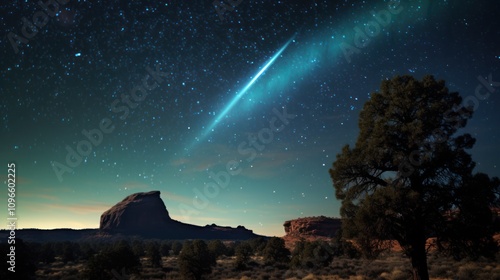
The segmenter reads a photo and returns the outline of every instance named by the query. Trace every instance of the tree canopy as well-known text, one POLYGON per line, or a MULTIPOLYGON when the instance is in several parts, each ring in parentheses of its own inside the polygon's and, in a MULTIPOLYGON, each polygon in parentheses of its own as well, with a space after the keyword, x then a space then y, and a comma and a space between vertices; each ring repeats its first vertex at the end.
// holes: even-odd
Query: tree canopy
POLYGON ((91 257, 87 263, 87 266, 84 272, 85 279, 111 279, 117 276, 123 276, 131 274, 138 273, 141 266, 139 258, 133 251, 127 242, 122 240, 112 246, 109 247, 98 254, 91 257))
POLYGON ((216 260, 215 256, 211 254, 206 243, 202 240, 195 240, 193 241, 186 241, 183 245, 182 250, 179 256, 179 268, 182 276, 186 279, 194 279, 198 280, 202 279, 203 275, 210 274, 212 271, 212 266, 216 266, 216 260))
POLYGON ((498 194, 499 182, 497 178, 490 179, 486 174, 472 174, 475 164, 467 151, 473 147, 475 140, 470 134, 459 134, 458 130, 465 127, 473 112, 472 107, 460 106, 462 99, 457 92, 450 92, 443 81, 436 81, 433 76, 426 76, 420 81, 411 76, 397 76, 390 80, 383 81, 379 92, 375 92, 365 104, 359 116, 359 135, 353 148, 348 145, 344 147, 329 171, 335 189, 336 197, 342 201, 341 214, 343 218, 343 235, 355 238, 364 249, 375 255, 381 240, 396 240, 412 260, 414 279, 428 279, 425 240, 430 236, 435 236, 444 242, 455 246, 454 250, 466 252, 472 245, 491 241, 492 227, 464 236, 451 233, 459 227, 468 228, 470 221, 475 221, 478 228, 492 223, 490 206, 498 205, 498 194), (473 192, 473 188, 481 189, 480 195, 473 192), (478 204, 482 210, 476 212, 478 204))

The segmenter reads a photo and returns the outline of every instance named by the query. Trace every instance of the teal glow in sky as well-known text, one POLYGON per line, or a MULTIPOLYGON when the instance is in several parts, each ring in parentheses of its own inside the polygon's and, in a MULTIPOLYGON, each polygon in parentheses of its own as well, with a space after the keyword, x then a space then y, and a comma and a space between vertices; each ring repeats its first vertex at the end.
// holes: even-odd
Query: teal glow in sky
MULTIPOLYGON (((9 41, 2 41, 0 120, 0 156, 3 168, 0 177, 5 181, 7 163, 13 161, 17 164, 18 194, 18 225, 22 228, 97 228, 101 213, 132 193, 159 190, 171 216, 182 221, 197 224, 242 225, 264 235, 284 235, 283 221, 308 216, 339 216, 339 207, 328 171, 343 146, 356 141, 358 115, 371 92, 378 90, 381 80, 410 73, 419 79, 428 73, 446 81, 448 87, 464 96, 473 95, 479 83, 478 76, 499 80, 500 66, 498 15, 498 1, 348 1, 322 0, 318 1, 242 1, 234 11, 225 11, 223 23, 209 0, 202 4, 180 1, 176 3, 136 1, 131 2, 69 1, 64 20, 51 19, 50 26, 14 53, 9 41), (66 146, 76 147, 83 138, 82 131, 94 129, 103 118, 110 118, 115 126, 81 163, 59 181, 50 162, 65 162, 66 146), (215 180, 209 175, 223 172, 235 161, 241 171, 200 210, 193 206, 197 193, 215 180), (163 82, 139 103, 130 96, 130 90, 143 83, 147 67, 153 69, 160 64, 163 82), (280 126, 279 115, 285 111, 297 116, 271 137, 265 134, 274 118, 280 126), (125 121, 109 109, 112 101, 123 98, 130 111, 125 121), (197 211, 185 216, 179 205, 191 206, 197 211)), ((500 109, 498 95, 493 94, 481 102, 466 130, 478 140, 472 154, 479 170, 498 177, 500 109)), ((4 17, 3 34, 21 31, 23 17, 33 14, 33 6, 1 3, 2 8, 11 12, 4 17)), ((0 192, 0 208, 6 209, 6 188, 0 192)))
POLYGON ((269 59, 253 78, 249 81, 247 85, 240 90, 234 97, 224 108, 220 113, 217 113, 217 116, 206 129, 203 133, 200 139, 196 139, 197 142, 203 141, 210 133, 214 131, 215 128, 223 118, 227 117, 227 115, 240 99, 251 89, 254 84, 259 78, 282 54, 293 40, 295 36, 294 36, 288 40, 281 49, 278 50, 274 56, 269 59))

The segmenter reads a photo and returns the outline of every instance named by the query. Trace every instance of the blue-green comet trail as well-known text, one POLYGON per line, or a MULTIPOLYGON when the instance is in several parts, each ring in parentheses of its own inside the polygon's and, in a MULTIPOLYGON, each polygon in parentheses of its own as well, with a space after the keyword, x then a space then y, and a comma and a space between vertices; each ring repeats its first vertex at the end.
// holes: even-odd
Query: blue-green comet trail
MULTIPOLYGON (((336 198, 328 170, 345 144, 354 144, 358 136, 358 115, 371 94, 378 90, 382 81, 398 75, 411 75, 419 79, 429 73, 445 81, 448 88, 464 97, 473 96, 477 87, 484 84, 495 91, 477 102, 477 109, 464 131, 478 140, 471 152, 477 171, 499 177, 499 98, 497 86, 500 79, 500 65, 498 1, 403 0, 399 1, 320 0, 316 1, 240 1, 234 9, 216 10, 212 1, 140 1, 71 1, 59 6, 59 11, 34 32, 25 26, 41 8, 35 1, 2 1, 2 30, 0 72, 0 139, 1 176, 6 184, 8 163, 15 162, 17 170, 17 224, 19 228, 97 228, 102 213, 131 193, 159 190, 171 218, 198 225, 215 224, 235 227, 242 225, 258 234, 284 236, 283 222, 294 218, 314 216, 339 216, 340 202, 336 198), (208 197, 204 192, 217 177, 235 171, 227 185, 208 197), (202 193, 207 202, 201 210, 192 201, 200 201, 202 193)), ((7 187, 0 194, 0 209, 7 209, 7 187)))

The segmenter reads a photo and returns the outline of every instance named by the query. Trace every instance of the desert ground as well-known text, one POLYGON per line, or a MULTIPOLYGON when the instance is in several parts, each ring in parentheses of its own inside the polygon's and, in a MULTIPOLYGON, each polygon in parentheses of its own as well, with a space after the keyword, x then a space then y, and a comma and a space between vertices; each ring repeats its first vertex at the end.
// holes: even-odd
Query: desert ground
MULTIPOLYGON (((229 280, 258 279, 264 280, 279 279, 337 280, 341 279, 358 280, 370 279, 389 280, 403 280, 411 278, 410 264, 408 259, 398 252, 383 253, 377 260, 355 259, 344 257, 337 257, 326 267, 311 269, 291 268, 287 266, 265 266, 261 256, 252 256, 248 268, 244 270, 235 269, 235 257, 222 256, 217 259, 217 263, 210 274, 206 275, 204 279, 225 279, 229 280)), ((500 254, 496 260, 479 259, 474 261, 467 259, 456 261, 451 258, 440 255, 436 253, 431 253, 428 258, 430 278, 436 280, 453 280, 464 279, 489 280, 500 279, 500 254)), ((130 274, 123 271, 117 273, 115 279, 119 280, 126 279, 182 279, 178 266, 178 256, 163 256, 161 269, 150 266, 148 257, 140 257, 142 266, 138 274, 130 274)), ((38 279, 82 279, 82 274, 85 268, 86 262, 82 261, 69 262, 65 264, 57 257, 53 263, 40 265, 36 273, 38 279)))

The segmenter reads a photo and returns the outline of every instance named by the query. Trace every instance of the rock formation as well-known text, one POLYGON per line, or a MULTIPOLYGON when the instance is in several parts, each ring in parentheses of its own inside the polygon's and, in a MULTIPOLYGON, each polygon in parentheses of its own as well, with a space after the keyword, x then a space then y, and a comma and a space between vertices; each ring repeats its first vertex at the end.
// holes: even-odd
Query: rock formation
POLYGON ((203 227, 184 223, 171 219, 165 205, 160 197, 160 191, 152 191, 144 193, 136 193, 128 196, 120 202, 115 205, 101 215, 100 226, 101 232, 113 234, 136 235, 148 238, 177 239, 227 239, 236 240, 253 238, 259 236, 242 226, 235 228, 218 226, 214 224, 203 227))
POLYGON ((171 224, 172 221, 158 191, 152 191, 145 193, 138 193, 130 195, 102 214, 100 222, 100 229, 105 231, 128 232, 139 230, 151 230, 171 224))
POLYGON ((295 241, 301 239, 310 240, 323 239, 327 239, 335 237, 336 233, 340 229, 341 225, 341 220, 337 218, 330 218, 322 216, 318 217, 314 217, 300 218, 292 220, 287 221, 284 223, 284 227, 286 234, 284 238, 290 241, 295 241))

